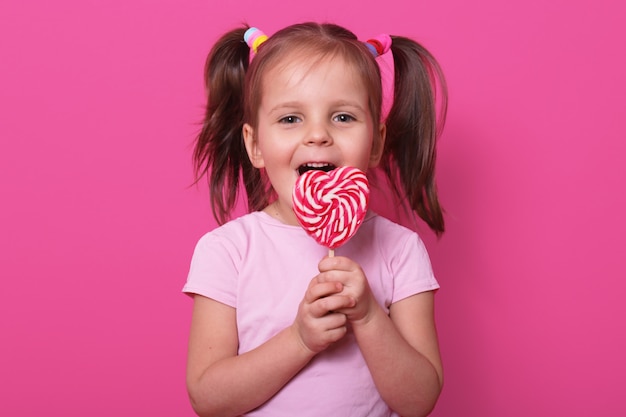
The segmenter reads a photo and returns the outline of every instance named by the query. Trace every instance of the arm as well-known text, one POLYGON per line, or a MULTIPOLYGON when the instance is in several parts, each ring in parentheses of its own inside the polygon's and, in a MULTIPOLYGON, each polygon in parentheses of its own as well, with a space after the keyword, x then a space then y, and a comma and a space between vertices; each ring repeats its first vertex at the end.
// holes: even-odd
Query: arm
POLYGON ((390 407, 406 417, 428 415, 434 407, 441 390, 443 381, 443 374, 433 314, 434 297, 432 292, 425 292, 407 298, 391 305, 389 317, 379 306, 369 318, 352 323, 355 335, 377 387, 383 398, 390 407))
POLYGON ((343 287, 337 283, 320 284, 313 280, 301 304, 294 324, 253 350, 237 356, 238 340, 235 309, 211 299, 198 295, 194 296, 194 305, 191 325, 187 369, 187 386, 192 406, 199 416, 236 416, 262 405, 275 394, 319 352, 346 334, 346 316, 340 313, 326 314, 330 311, 348 306, 350 301, 347 297, 336 295, 343 287))
POLYGON ((403 416, 424 416, 431 412, 441 391, 443 375, 434 320, 434 298, 432 292, 417 294, 394 303, 390 308, 389 317, 375 300, 362 270, 356 263, 347 258, 337 257, 321 260, 319 281, 338 281, 344 285, 343 293, 355 299, 354 307, 339 310, 346 315, 351 323, 356 339, 381 396, 390 407, 403 416))

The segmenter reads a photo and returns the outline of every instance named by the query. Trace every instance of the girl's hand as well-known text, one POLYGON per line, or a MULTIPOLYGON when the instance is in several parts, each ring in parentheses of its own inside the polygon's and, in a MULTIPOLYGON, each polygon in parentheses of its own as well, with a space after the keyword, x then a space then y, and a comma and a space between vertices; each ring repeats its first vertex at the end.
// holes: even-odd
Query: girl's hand
POLYGON ((292 326, 303 346, 308 350, 315 354, 319 353, 344 336, 347 331, 347 322, 346 315, 337 311, 353 306, 353 300, 349 297, 342 294, 343 286, 340 282, 320 282, 316 276, 310 283, 300 304, 296 318, 292 326))
POLYGON ((353 323, 361 322, 365 323, 375 310, 379 307, 371 291, 366 277, 360 266, 352 260, 346 257, 336 256, 338 257, 326 257, 319 263, 318 268, 320 273, 316 279, 321 283, 334 283, 341 284, 343 288, 340 294, 347 297, 352 300, 354 304, 336 311, 345 314, 348 320, 353 323))

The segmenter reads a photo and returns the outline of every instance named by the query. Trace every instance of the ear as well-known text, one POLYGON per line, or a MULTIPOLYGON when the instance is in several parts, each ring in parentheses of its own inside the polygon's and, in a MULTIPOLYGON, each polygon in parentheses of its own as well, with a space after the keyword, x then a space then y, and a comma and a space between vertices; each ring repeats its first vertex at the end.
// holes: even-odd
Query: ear
POLYGON ((255 137, 254 130, 249 124, 245 123, 242 130, 243 137, 248 156, 252 164, 256 168, 264 168, 264 161, 260 150, 258 146, 258 142, 255 137))
POLYGON ((372 144, 372 148, 370 156, 369 168, 375 168, 379 163, 383 155, 386 136, 386 125, 382 122, 379 127, 379 134, 374 136, 372 144))

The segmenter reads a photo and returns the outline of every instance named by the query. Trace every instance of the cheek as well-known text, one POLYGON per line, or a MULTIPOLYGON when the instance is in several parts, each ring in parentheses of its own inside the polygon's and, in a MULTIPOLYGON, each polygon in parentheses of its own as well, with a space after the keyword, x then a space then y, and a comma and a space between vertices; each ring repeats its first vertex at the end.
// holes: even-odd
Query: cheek
POLYGON ((292 154, 291 149, 286 146, 285 145, 284 141, 265 138, 259 141, 259 149, 263 156, 266 171, 271 172, 282 170, 290 166, 292 154))
POLYGON ((294 151, 294 135, 277 129, 268 129, 266 128, 259 132, 259 147, 267 158, 278 159, 282 159, 288 156, 294 151))

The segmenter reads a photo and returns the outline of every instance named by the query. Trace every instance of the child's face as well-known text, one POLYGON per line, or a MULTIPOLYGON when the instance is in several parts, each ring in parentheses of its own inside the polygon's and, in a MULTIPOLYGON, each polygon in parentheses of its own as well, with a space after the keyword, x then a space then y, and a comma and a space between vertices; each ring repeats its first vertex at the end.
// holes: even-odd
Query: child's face
POLYGON ((307 166, 333 168, 341 166, 352 166, 365 171, 379 162, 384 140, 384 126, 373 122, 369 108, 369 96, 363 82, 354 69, 338 57, 311 63, 311 57, 304 57, 268 70, 264 77, 261 103, 258 113, 258 120, 256 130, 246 123, 243 131, 247 149, 252 163, 256 168, 264 168, 278 196, 274 208, 285 223, 298 224, 292 210, 291 196, 293 187, 297 178, 307 166))

